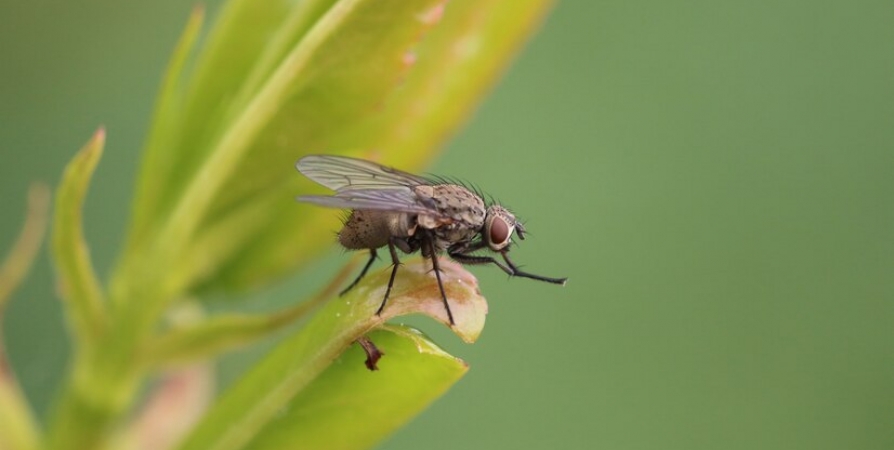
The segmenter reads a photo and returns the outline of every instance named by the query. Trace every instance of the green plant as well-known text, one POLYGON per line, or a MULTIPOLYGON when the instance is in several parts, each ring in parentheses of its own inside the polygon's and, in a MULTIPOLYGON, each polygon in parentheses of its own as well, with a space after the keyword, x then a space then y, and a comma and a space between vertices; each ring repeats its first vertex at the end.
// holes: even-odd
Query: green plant
MULTIPOLYGON (((281 448, 368 448, 389 434, 449 388, 467 370, 463 362, 443 352, 417 331, 384 323, 399 314, 422 313, 446 322, 436 284, 420 260, 409 261, 382 317, 375 315, 386 273, 372 274, 345 297, 334 296, 353 266, 349 265, 315 298, 271 314, 205 313, 201 299, 213 292, 234 294, 270 283, 311 263, 332 243, 323 237, 338 226, 334 212, 292 202, 295 195, 321 189, 294 172, 293 164, 303 154, 348 152, 412 170, 427 164, 436 148, 465 118, 548 7, 550 1, 447 0, 307 0, 300 2, 231 0, 195 54, 205 13, 198 8, 189 20, 164 78, 135 194, 131 224, 116 269, 106 284, 93 271, 81 228, 81 212, 91 176, 101 158, 105 133, 100 129, 68 165, 57 190, 53 220, 52 249, 75 351, 66 383, 45 433, 36 425, 11 376, 0 379, 0 447, 16 449, 49 448, 167 448, 202 449, 281 448), (232 386, 213 399, 211 362, 222 353, 254 343, 300 320, 305 321, 232 386), (388 370, 371 378, 355 353, 347 364, 333 364, 343 352, 360 352, 352 342, 367 334, 388 353, 388 370), (153 378, 160 380, 141 402, 140 391, 153 378)), ((457 324, 452 328, 464 341, 474 341, 483 327, 486 305, 470 275, 457 266, 445 264, 445 279, 457 324)), ((6 298, 33 256, 41 214, 32 214, 18 249, 9 257, 6 298)))

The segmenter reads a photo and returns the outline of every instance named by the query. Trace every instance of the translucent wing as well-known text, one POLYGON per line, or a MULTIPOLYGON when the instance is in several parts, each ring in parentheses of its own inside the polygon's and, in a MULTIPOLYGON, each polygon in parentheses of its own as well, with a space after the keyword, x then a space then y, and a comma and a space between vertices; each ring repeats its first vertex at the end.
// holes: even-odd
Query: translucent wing
POLYGON ((436 210, 420 202, 414 193, 408 189, 354 189, 331 196, 313 195, 299 196, 296 200, 328 207, 343 209, 376 210, 435 215, 440 215, 436 210))
POLYGON ((365 160, 347 157, 330 155, 310 155, 300 159, 296 165, 297 170, 314 181, 340 193, 348 191, 359 190, 390 189, 405 189, 410 191, 412 187, 432 183, 424 178, 365 160))
POLYGON ((423 202, 413 191, 414 186, 432 184, 427 179, 368 161, 354 158, 330 155, 310 155, 300 159, 295 166, 300 172, 316 182, 337 192, 332 196, 307 195, 298 197, 297 200, 333 208, 389 211, 440 215, 434 206, 423 202))

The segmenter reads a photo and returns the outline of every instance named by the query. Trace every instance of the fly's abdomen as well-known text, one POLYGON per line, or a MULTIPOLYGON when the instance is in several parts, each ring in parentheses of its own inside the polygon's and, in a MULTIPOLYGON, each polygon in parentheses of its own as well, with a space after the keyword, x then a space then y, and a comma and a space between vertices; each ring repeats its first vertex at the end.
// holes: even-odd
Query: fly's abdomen
POLYGON ((391 237, 410 237, 415 228, 410 224, 410 220, 407 214, 382 211, 360 210, 353 210, 338 235, 339 243, 347 249, 373 249, 382 247, 388 244, 391 237))

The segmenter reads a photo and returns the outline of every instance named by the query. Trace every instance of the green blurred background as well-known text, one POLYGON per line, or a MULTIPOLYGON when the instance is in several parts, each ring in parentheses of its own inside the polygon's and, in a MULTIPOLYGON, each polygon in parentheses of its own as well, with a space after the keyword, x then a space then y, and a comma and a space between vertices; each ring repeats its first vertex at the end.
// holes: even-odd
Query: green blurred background
MULTIPOLYGON (((513 254, 530 272, 571 277, 567 288, 507 277, 494 268, 474 268, 490 304, 489 322, 481 341, 469 347, 431 321, 414 322, 471 365, 471 372, 440 401, 382 446, 397 449, 508 448, 703 449, 894 449, 894 4, 889 1, 822 2, 568 1, 559 4, 503 80, 430 171, 473 181, 524 217, 531 236, 513 254)), ((181 1, 129 2, 96 0, 5 2, 0 7, 0 244, 4 254, 21 225, 27 184, 34 179, 56 183, 64 164, 101 123, 108 128, 108 144, 87 203, 86 231, 99 272, 107 273, 122 239, 136 166, 162 69, 193 4, 181 1)), ((8 349, 30 399, 45 414, 56 391, 68 352, 46 251, 4 318, 8 349)), ((303 286, 304 277, 261 295, 291 301, 290 286, 303 286)), ((225 376, 233 378, 240 358, 224 365, 225 376)), ((345 259, 333 248, 330 266, 345 259)))

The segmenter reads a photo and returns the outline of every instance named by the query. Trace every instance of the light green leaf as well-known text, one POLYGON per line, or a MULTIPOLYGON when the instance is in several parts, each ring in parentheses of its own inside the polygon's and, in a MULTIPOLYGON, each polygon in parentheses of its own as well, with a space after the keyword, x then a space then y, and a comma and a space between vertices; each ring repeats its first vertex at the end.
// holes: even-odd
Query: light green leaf
POLYGON ((155 367, 175 366, 214 358, 225 352, 249 345, 269 336, 276 331, 295 322, 306 315, 315 306, 315 302, 304 302, 279 312, 265 315, 227 314, 210 317, 197 323, 172 327, 148 344, 145 353, 149 365, 155 367))
POLYGON ((157 101, 155 115, 143 155, 142 170, 144 176, 139 179, 136 190, 131 228, 127 246, 133 252, 145 238, 150 224, 159 214, 159 203, 164 192, 163 183, 167 181, 165 177, 173 171, 176 163, 174 152, 181 135, 183 121, 190 120, 189 116, 184 114, 184 96, 183 87, 185 66, 194 48, 204 20, 204 8, 195 7, 175 48, 160 88, 157 101))
MULTIPOLYGON (((446 324, 448 320, 436 281, 427 264, 419 259, 402 266, 387 306, 380 317, 375 314, 381 302, 390 273, 387 269, 369 276, 353 290, 322 308, 299 332, 285 340, 239 381, 226 392, 190 436, 182 448, 191 450, 208 449, 218 450, 243 448, 269 426, 296 396, 303 395, 312 384, 356 339, 383 325, 385 321, 398 315, 417 313, 426 314, 446 324)), ((477 338, 483 328, 487 307, 477 288, 474 277, 456 264, 443 260, 442 267, 444 285, 456 323, 452 330, 465 341, 472 342, 477 338)), ((423 395, 433 399, 447 387, 440 384, 431 386, 430 391, 423 395)), ((370 427, 393 428, 386 417, 370 423, 370 427)), ((383 367, 399 357, 388 355, 379 364, 383 367)), ((405 407, 405 411, 418 410, 418 405, 405 407)), ((393 398, 393 402, 400 403, 402 398, 393 398)), ((393 407, 382 404, 383 409, 393 407)), ((355 364, 362 366, 362 359, 355 364)))
MULTIPOLYGON (((437 148, 468 119, 489 88, 496 82, 521 46, 538 26, 554 2, 550 0, 522 0, 509 2, 498 0, 451 0, 440 23, 422 42, 416 50, 414 67, 401 90, 393 96, 383 113, 348 131, 358 136, 345 135, 341 138, 348 142, 367 139, 364 148, 372 150, 386 149, 403 168, 414 169, 424 167, 429 161, 432 149, 437 148)), ((504 149, 482 149, 482 151, 507 151, 504 149)), ((374 156, 376 151, 368 151, 367 156, 374 156)))
POLYGON ((50 198, 50 189, 45 184, 35 183, 30 187, 28 195, 28 208, 24 224, 20 233, 8 255, 0 268, 0 316, 1 316, 13 291, 17 288, 29 271, 43 240, 46 227, 50 198))
POLYGON ((358 345, 352 346, 343 354, 317 379, 283 408, 283 412, 261 430, 248 447, 254 450, 296 448, 326 450, 356 450, 370 448, 404 425, 444 393, 467 372, 468 368, 464 362, 446 353, 413 328, 395 326, 387 326, 370 334, 370 338, 385 355, 381 361, 377 372, 371 373, 363 364, 365 355, 358 345))
MULTIPOLYGON (((346 278, 353 275, 357 258, 343 267, 330 283, 311 299, 273 313, 252 315, 244 314, 222 314, 209 317, 203 320, 179 321, 150 340, 143 352, 148 366, 157 368, 209 360, 225 352, 252 344, 302 319, 319 306, 336 295, 344 284, 346 278)), ((181 314, 199 314, 196 305, 184 304, 176 311, 181 314)))
POLYGON ((18 384, 10 375, 0 373, 0 449, 21 450, 35 450, 40 448, 40 435, 38 426, 25 396, 18 384))
MULTIPOLYGON (((291 204, 287 200, 298 194, 323 191, 294 172, 291 165, 301 156, 311 153, 349 153, 412 171, 420 170, 428 164, 443 141, 463 123, 553 2, 544 0, 511 2, 492 0, 453 0, 441 10, 437 4, 416 19, 438 22, 417 44, 397 49, 383 56, 364 52, 382 61, 404 64, 391 67, 402 77, 401 84, 372 110, 353 107, 361 97, 342 85, 339 81, 355 90, 370 78, 379 79, 381 69, 341 67, 326 62, 322 69, 332 73, 333 83, 313 82, 290 103, 283 122, 273 123, 260 138, 260 143, 239 172, 246 190, 242 196, 234 187, 233 198, 216 206, 221 210, 254 202, 261 202, 276 205, 268 220, 256 220, 251 238, 233 257, 221 259, 220 278, 209 284, 219 288, 222 282, 231 287, 257 285, 298 266, 329 244, 317 237, 338 229, 338 215, 320 208, 291 204)), ((344 32, 364 32, 359 28, 344 32)))
POLYGON ((103 292, 90 260, 89 250, 83 237, 82 222, 82 208, 92 174, 102 154, 105 138, 105 130, 99 129, 90 140, 75 156, 66 168, 57 192, 52 237, 52 248, 59 281, 59 290, 66 303, 66 311, 75 334, 83 344, 97 338, 107 324, 108 319, 103 297, 103 292))
POLYGON ((196 61, 192 76, 185 75, 186 61, 195 46, 203 15, 198 8, 186 26, 169 64, 153 120, 153 130, 145 150, 135 201, 135 207, 128 238, 128 249, 150 244, 146 242, 167 218, 190 178, 205 159, 211 148, 209 141, 225 122, 226 111, 259 55, 283 20, 291 6, 289 2, 265 0, 236 0, 227 2, 196 61), (163 128, 164 133, 155 133, 161 123, 177 125, 163 128))

